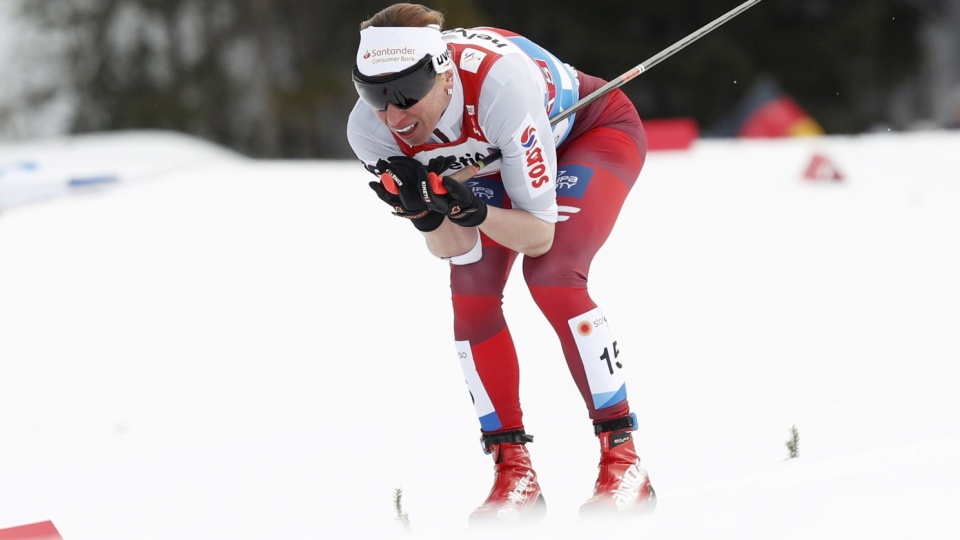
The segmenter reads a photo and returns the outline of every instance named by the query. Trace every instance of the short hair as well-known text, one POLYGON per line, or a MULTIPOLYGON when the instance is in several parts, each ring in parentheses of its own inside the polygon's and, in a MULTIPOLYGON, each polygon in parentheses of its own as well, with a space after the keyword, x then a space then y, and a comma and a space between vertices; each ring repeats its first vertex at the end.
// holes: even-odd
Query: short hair
POLYGON ((360 30, 373 26, 378 27, 423 27, 433 24, 443 29, 444 13, 419 4, 405 3, 396 3, 382 10, 367 20, 361 23, 360 30))

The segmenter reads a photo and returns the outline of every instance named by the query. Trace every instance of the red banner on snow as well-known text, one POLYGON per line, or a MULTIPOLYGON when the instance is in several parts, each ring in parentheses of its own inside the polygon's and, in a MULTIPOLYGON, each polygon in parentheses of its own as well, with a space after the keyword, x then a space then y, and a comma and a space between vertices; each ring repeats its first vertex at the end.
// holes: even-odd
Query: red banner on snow
POLYGON ((49 521, 36 523, 5 529, 0 529, 0 540, 63 540, 53 523, 49 521))
POLYGON ((670 150, 687 150, 699 136, 699 126, 692 118, 672 118, 670 119, 646 119, 642 121, 646 132, 649 151, 670 150))

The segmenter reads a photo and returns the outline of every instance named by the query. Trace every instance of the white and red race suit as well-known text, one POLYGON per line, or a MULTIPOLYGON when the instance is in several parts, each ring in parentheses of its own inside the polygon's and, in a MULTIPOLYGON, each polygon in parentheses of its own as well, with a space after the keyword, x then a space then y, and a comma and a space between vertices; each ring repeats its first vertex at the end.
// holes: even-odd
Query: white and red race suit
MULTIPOLYGON (((454 93, 430 141, 412 148, 393 134, 360 99, 348 121, 348 139, 356 155, 372 173, 379 159, 397 155, 411 156, 425 164, 434 156, 455 156, 454 170, 471 165, 494 150, 502 152, 501 159, 485 166, 468 184, 482 201, 499 208, 519 208, 556 226, 552 249, 540 257, 523 257, 523 274, 533 298, 557 333, 568 367, 595 422, 629 415, 620 348, 607 319, 589 296, 587 285, 591 261, 612 230, 625 199, 637 179, 646 157, 646 137, 637 110, 621 91, 613 90, 552 127, 549 120, 606 82, 573 69, 528 39, 504 30, 484 27, 443 32, 454 60, 454 93)), ((519 362, 502 310, 503 289, 517 254, 481 234, 482 258, 469 264, 450 264, 456 350, 484 433, 524 429, 519 394, 519 362)))

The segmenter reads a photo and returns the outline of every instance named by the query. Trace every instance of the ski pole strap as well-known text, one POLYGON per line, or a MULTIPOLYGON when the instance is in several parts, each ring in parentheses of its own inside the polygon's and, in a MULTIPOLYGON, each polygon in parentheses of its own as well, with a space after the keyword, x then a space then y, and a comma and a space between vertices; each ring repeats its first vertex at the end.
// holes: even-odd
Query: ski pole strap
POLYGON ((490 446, 506 443, 516 443, 523 444, 533 442, 534 436, 526 434, 524 430, 516 430, 498 433, 484 433, 481 438, 481 443, 485 453, 490 454, 490 446))
POLYGON ((627 416, 598 422, 594 422, 594 428, 595 436, 605 432, 610 432, 626 430, 636 431, 638 424, 635 412, 631 413, 627 416))

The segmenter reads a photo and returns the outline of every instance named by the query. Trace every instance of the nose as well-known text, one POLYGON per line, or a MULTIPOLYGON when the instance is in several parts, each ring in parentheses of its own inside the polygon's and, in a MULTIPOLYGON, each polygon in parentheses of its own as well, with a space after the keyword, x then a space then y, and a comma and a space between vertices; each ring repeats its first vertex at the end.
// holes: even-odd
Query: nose
POLYGON ((397 107, 391 103, 387 103, 387 108, 384 114, 389 127, 400 127, 407 114, 406 111, 397 107))

